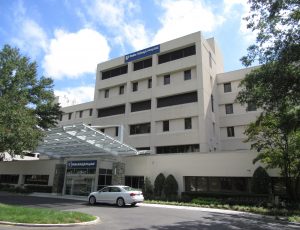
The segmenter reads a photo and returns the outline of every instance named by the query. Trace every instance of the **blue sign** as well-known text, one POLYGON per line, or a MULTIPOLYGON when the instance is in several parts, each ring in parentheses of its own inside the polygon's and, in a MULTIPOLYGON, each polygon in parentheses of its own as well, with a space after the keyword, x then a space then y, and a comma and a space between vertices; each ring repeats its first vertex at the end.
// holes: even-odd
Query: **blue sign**
POLYGON ((157 46, 153 46, 136 52, 126 55, 125 56, 125 63, 130 62, 134 60, 135 60, 148 56, 155 54, 160 52, 160 45, 155 45, 157 46))
POLYGON ((96 168, 97 164, 97 160, 88 160, 86 161, 68 161, 67 164, 67 168, 96 168))

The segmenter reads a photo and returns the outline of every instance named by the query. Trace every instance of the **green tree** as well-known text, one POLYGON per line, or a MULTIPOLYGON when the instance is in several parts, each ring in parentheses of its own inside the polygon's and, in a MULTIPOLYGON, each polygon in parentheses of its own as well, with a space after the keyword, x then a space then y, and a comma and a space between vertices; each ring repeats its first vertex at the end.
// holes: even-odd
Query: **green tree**
POLYGON ((24 155, 24 151, 30 151, 34 150, 43 136, 43 129, 55 126, 56 122, 61 114, 60 108, 59 104, 55 103, 55 97, 53 91, 53 83, 52 79, 43 77, 37 78, 37 67, 36 63, 31 61, 28 57, 21 55, 18 49, 5 45, 0 52, 0 140, 0 152, 8 152, 12 157, 16 154, 24 155))
POLYGON ((247 75, 241 83, 241 90, 236 100, 241 104, 254 103, 264 111, 256 121, 250 124, 246 131, 248 137, 248 141, 252 141, 252 148, 260 152, 254 161, 260 160, 265 163, 270 168, 280 168, 281 172, 286 184, 287 193, 292 199, 297 197, 296 189, 299 182, 299 174, 300 170, 299 159, 299 154, 300 106, 300 32, 299 26, 300 16, 300 2, 297 0, 277 0, 273 1, 255 0, 248 0, 251 10, 249 16, 244 19, 248 22, 248 27, 257 33, 256 44, 252 45, 248 48, 248 54, 240 59, 245 66, 249 66, 257 60, 261 65, 247 75))
POLYGON ((261 167, 258 167, 255 171, 251 180, 251 191, 257 194, 268 194, 271 182, 271 179, 266 170, 261 167))
POLYGON ((178 194, 178 184, 174 176, 170 174, 171 175, 168 175, 164 183, 164 187, 163 187, 165 195, 166 195, 167 199, 176 199, 178 194))
POLYGON ((145 199, 152 199, 153 195, 153 185, 152 185, 150 180, 147 176, 145 179, 143 190, 143 192, 145 199))
POLYGON ((156 178, 154 182, 154 191, 155 195, 161 197, 163 194, 163 189, 165 181, 165 177, 163 173, 160 173, 156 178))

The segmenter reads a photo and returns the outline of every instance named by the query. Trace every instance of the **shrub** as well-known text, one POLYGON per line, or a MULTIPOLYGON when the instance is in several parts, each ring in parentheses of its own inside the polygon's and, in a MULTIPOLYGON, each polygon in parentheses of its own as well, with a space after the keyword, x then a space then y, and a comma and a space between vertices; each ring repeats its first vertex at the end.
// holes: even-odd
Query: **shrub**
POLYGON ((174 176, 173 175, 169 175, 166 179, 164 185, 163 190, 164 188, 164 192, 167 198, 173 200, 173 199, 177 199, 178 191, 178 184, 174 176))
POLYGON ((144 185, 143 192, 145 199, 152 199, 153 197, 153 187, 149 178, 147 176, 145 179, 144 185))
POLYGON ((262 167, 258 167, 255 171, 252 178, 251 183, 251 190, 253 193, 260 194, 268 194, 271 182, 271 180, 267 172, 262 167))
POLYGON ((154 182, 154 191, 155 195, 161 197, 163 193, 163 189, 165 181, 165 177, 163 173, 160 173, 156 178, 154 182))

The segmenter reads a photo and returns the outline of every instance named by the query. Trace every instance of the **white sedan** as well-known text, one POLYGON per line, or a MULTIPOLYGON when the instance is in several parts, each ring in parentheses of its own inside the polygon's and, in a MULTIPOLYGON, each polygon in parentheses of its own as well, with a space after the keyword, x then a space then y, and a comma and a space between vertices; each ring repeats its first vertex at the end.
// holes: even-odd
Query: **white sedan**
POLYGON ((144 202, 144 198, 142 192, 134 189, 128 186, 108 186, 98 191, 90 193, 88 197, 89 204, 93 205, 98 202, 101 203, 117 204, 120 207, 124 206, 127 204, 131 204, 129 205, 134 206, 138 203, 144 202))

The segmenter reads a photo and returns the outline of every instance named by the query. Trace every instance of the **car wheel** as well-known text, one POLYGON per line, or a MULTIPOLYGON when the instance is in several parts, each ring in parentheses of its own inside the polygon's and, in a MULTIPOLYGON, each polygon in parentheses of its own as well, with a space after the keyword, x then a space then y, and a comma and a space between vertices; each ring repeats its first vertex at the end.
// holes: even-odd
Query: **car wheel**
POLYGON ((89 204, 93 205, 96 204, 96 198, 93 196, 92 195, 89 199, 89 204))
POLYGON ((122 198, 118 198, 116 203, 117 203, 118 208, 119 207, 123 207, 125 204, 124 199, 122 198))
POLYGON ((132 203, 131 206, 132 207, 136 206, 136 203, 132 203))

